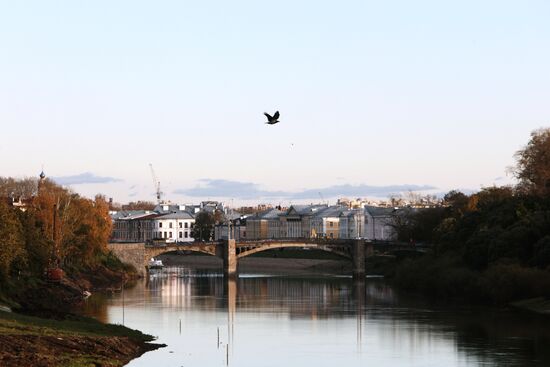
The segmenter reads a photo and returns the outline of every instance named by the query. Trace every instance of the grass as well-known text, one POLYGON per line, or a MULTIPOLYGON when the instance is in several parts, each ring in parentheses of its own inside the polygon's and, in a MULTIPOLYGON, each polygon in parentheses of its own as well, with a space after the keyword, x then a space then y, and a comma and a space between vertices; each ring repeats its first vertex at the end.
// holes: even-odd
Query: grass
POLYGON ((152 336, 144 334, 139 331, 127 328, 121 325, 104 324, 96 320, 85 317, 73 315, 68 315, 64 320, 46 319, 14 313, 0 311, 0 334, 19 335, 37 335, 46 336, 73 335, 77 334, 83 336, 109 336, 128 337, 133 340, 143 342, 149 342, 155 340, 152 336))

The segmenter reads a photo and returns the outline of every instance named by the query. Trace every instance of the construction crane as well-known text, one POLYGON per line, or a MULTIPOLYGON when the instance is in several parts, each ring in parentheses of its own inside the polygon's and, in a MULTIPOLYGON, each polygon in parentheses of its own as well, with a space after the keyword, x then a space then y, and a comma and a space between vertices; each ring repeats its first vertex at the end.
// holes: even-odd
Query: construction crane
POLYGON ((153 167, 152 163, 149 164, 153 181, 154 186, 156 193, 157 204, 161 204, 162 202, 161 198, 163 193, 161 192, 160 185, 160 181, 158 180, 154 170, 153 167))

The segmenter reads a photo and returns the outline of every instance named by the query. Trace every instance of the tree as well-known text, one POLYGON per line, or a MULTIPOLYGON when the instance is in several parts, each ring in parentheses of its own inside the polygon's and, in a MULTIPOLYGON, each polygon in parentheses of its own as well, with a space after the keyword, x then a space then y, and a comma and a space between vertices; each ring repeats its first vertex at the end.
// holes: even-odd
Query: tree
POLYGON ((192 232, 192 236, 195 240, 206 241, 210 241, 213 230, 214 225, 216 221, 214 215, 210 213, 205 211, 201 211, 196 215, 194 224, 192 232))
POLYGON ((518 188, 522 191, 534 194, 538 196, 550 197, 550 128, 545 128, 531 132, 531 139, 526 147, 518 151, 515 155, 517 162, 514 172, 515 176, 520 180, 518 188))
POLYGON ((30 198, 36 195, 38 186, 38 180, 34 178, 26 178, 21 180, 17 180, 12 178, 6 178, 0 177, 0 197, 25 198, 30 198))
POLYGON ((468 206, 469 197, 463 193, 457 190, 452 190, 445 195, 443 199, 444 204, 450 207, 454 213, 460 216, 465 212, 468 206))
POLYGON ((25 256, 23 229, 19 221, 15 210, 4 203, 0 201, 0 279, 4 278, 9 275, 13 264, 18 260, 24 260, 25 256))
POLYGON ((127 204, 123 204, 121 207, 122 210, 152 210, 155 208, 156 204, 152 202, 148 201, 138 201, 136 202, 130 202, 127 204))

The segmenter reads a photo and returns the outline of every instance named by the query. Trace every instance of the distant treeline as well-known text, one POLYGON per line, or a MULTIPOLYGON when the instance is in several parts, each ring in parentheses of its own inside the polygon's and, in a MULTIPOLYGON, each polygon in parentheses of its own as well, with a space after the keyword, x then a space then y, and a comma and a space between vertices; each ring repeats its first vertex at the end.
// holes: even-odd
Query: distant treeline
POLYGON ((407 215, 396 218, 395 224, 400 240, 429 243, 433 245, 433 253, 423 258, 406 260, 396 268, 395 281, 404 287, 443 297, 461 297, 497 303, 506 303, 518 299, 550 295, 550 129, 542 129, 532 133, 531 139, 527 146, 516 153, 517 165, 513 171, 518 180, 518 185, 514 186, 486 188, 475 194, 467 195, 453 190, 445 196, 443 207, 410 211, 407 215))
POLYGON ((66 272, 79 271, 96 266, 101 263, 114 262, 106 249, 112 227, 107 200, 101 196, 96 196, 94 200, 85 198, 46 179, 41 181, 32 179, 19 180, 0 178, 0 289, 12 279, 41 277, 47 268, 61 266, 66 272))

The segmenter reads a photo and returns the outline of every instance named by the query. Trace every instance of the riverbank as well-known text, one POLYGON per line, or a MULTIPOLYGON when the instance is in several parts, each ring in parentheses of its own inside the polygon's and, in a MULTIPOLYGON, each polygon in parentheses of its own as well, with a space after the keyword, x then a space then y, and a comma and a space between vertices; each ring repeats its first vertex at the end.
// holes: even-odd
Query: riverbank
POLYGON ((92 267, 70 268, 63 278, 54 282, 31 274, 14 277, 4 282, 0 293, 0 366, 45 366, 122 366, 146 352, 164 346, 149 343, 154 337, 122 326, 105 324, 95 320, 78 316, 71 313, 76 307, 80 306, 86 297, 93 292, 101 290, 119 289, 122 284, 137 278, 135 270, 107 256, 103 262, 92 267), (12 308, 18 312, 10 312, 12 308))
POLYGON ((46 319, 9 312, 0 311, 0 365, 4 367, 12 367, 30 366, 37 367, 70 366, 95 366, 114 367, 123 366, 131 360, 140 356, 144 353, 165 346, 151 343, 154 337, 119 325, 103 324, 93 319, 68 314, 64 319, 46 319))
MULTIPOLYGON (((240 274, 249 273, 257 273, 271 275, 283 275, 296 276, 312 274, 351 275, 352 269, 351 263, 347 260, 327 259, 321 259, 270 257, 246 257, 239 260, 238 270, 240 274)), ((167 266, 184 266, 199 270, 210 271, 216 271, 223 272, 223 267, 222 260, 211 256, 192 256, 172 254, 165 254, 158 257, 167 266)))

